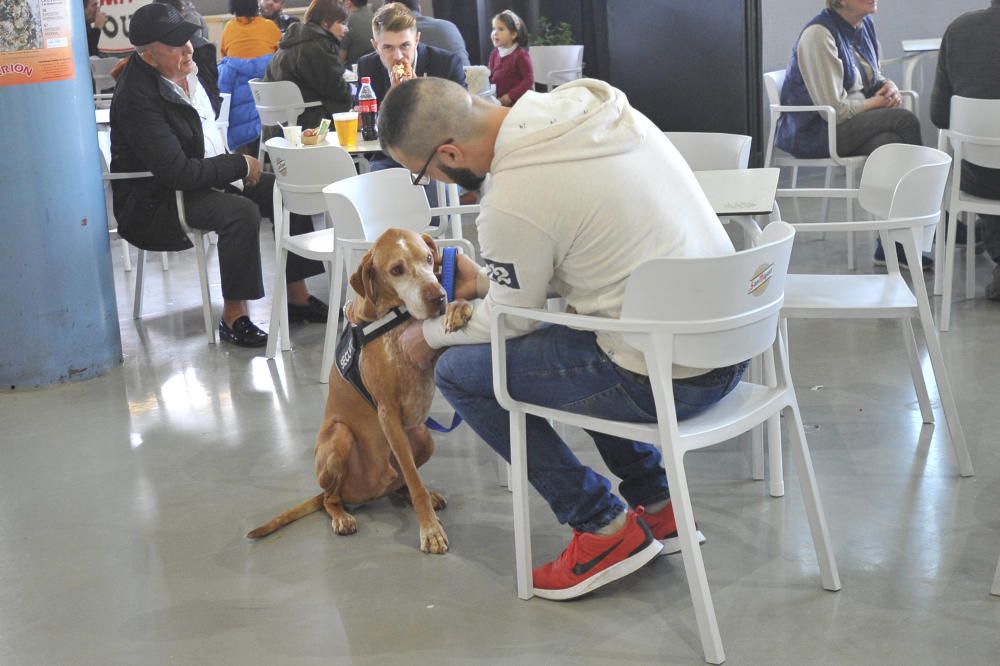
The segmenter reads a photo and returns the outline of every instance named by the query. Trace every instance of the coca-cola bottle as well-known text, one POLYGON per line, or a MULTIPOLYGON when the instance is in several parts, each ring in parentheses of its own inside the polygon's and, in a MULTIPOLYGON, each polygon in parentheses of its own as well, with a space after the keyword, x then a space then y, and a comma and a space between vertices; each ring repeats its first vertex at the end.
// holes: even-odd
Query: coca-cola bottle
POLYGON ((377 121, 378 103, 377 98, 371 86, 370 76, 361 78, 361 86, 358 97, 359 103, 359 118, 361 126, 362 138, 366 141, 378 140, 377 121))

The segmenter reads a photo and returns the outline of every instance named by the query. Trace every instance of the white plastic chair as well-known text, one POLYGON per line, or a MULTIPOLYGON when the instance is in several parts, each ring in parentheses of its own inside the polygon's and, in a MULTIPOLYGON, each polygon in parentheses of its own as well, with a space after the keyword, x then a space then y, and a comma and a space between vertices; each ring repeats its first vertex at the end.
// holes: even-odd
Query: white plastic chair
POLYGON ((704 132, 674 132, 668 131, 663 133, 678 150, 692 171, 701 171, 748 168, 752 141, 752 137, 746 135, 704 132))
POLYGON ((116 57, 89 56, 89 62, 93 80, 95 92, 101 93, 101 91, 114 88, 116 84, 116 80, 110 74, 113 69, 120 59, 116 57))
POLYGON ((535 83, 545 85, 547 91, 564 83, 582 78, 583 74, 583 45, 558 45, 556 46, 541 46, 529 47, 529 54, 532 60, 532 65, 535 83))
MULTIPOLYGON (((283 352, 291 349, 288 318, 285 268, 289 251, 303 257, 327 262, 332 285, 333 273, 334 231, 328 228, 294 236, 290 235, 289 222, 291 213, 306 215, 326 214, 326 205, 323 188, 332 182, 356 176, 355 166, 350 154, 340 146, 331 144, 293 147, 283 138, 275 137, 267 141, 267 149, 275 168, 275 183, 273 193, 273 202, 276 248, 276 264, 272 300, 271 321, 266 352, 267 358, 274 358, 279 347, 283 352)), ((331 308, 331 320, 327 324, 328 328, 337 328, 337 309, 331 308)))
POLYGON ((942 131, 943 138, 950 144, 953 151, 953 168, 947 207, 950 221, 947 231, 947 243, 945 248, 943 234, 939 234, 935 248, 935 259, 939 267, 943 253, 945 269, 935 276, 935 293, 943 294, 942 308, 939 322, 941 331, 948 331, 950 327, 957 221, 964 215, 967 229, 965 298, 972 299, 975 295, 975 256, 969 249, 975 247, 975 227, 973 214, 1000 215, 1000 200, 977 197, 960 190, 962 161, 988 168, 1000 168, 1000 100, 988 99, 973 99, 955 95, 951 98, 950 129, 942 131))
MULTIPOLYGON (((333 183, 323 188, 327 211, 334 224, 335 239, 328 261, 332 260, 330 303, 331 313, 340 311, 343 305, 341 298, 344 286, 344 278, 354 267, 356 254, 367 250, 378 236, 387 228, 401 228, 432 234, 439 246, 454 245, 475 259, 474 247, 467 240, 446 235, 445 217, 479 212, 479 205, 454 206, 430 208, 424 188, 412 185, 410 172, 402 167, 363 174, 333 183), (439 227, 430 227, 433 217, 439 217, 439 227)), ((332 365, 338 326, 327 326, 320 380, 326 384, 332 365)))
POLYGON ((219 113, 216 119, 216 125, 220 132, 227 151, 229 151, 228 138, 229 117, 231 105, 231 93, 222 92, 220 95, 222 101, 219 113))
MULTIPOLYGON (((782 319, 809 318, 840 319, 898 319, 902 324, 903 340, 923 421, 931 424, 934 420, 914 336, 912 319, 919 319, 961 476, 973 476, 973 469, 946 368, 922 273, 914 267, 920 266, 921 248, 930 243, 940 216, 941 203, 951 161, 947 154, 932 148, 900 144, 890 144, 879 148, 870 155, 862 174, 860 188, 855 190, 779 190, 779 196, 833 196, 856 201, 877 219, 866 221, 794 224, 799 232, 875 231, 881 235, 884 247, 893 247, 892 242, 901 243, 910 266, 912 289, 901 275, 895 252, 887 252, 887 274, 855 275, 788 275, 782 319)), ((768 432, 771 452, 780 457, 776 423, 772 423, 768 432)), ((781 472, 772 466, 772 476, 781 472)))
MULTIPOLYGON (((825 169, 825 188, 830 188, 832 182, 833 168, 842 167, 845 171, 845 183, 848 190, 855 187, 855 172, 865 164, 866 156, 841 157, 837 151, 837 128, 836 113, 832 106, 824 105, 812 105, 790 106, 780 104, 780 96, 785 78, 785 70, 775 70, 764 74, 764 82, 770 110, 770 126, 764 166, 792 167, 791 187, 797 187, 798 171, 800 167, 819 167, 825 169), (805 112, 820 113, 825 119, 828 128, 829 156, 821 158, 797 158, 782 151, 776 155, 775 139, 777 123, 781 113, 805 112)), ((856 266, 853 232, 848 232, 848 268, 853 271, 856 266)), ((822 219, 827 221, 829 210, 829 199, 824 199, 822 219)), ((853 212, 848 201, 847 220, 853 219, 853 212)))
MULTIPOLYGON (((305 102, 298 85, 291 81, 284 81, 266 82, 260 79, 250 79, 249 84, 260 119, 262 127, 296 125, 298 117, 306 108, 319 106, 323 103, 319 101, 305 102)), ((258 159, 263 166, 265 150, 265 142, 261 140, 258 153, 258 159)))
POLYGON ((653 259, 639 266, 628 279, 621 320, 501 306, 494 309, 491 321, 491 341, 494 391, 500 404, 510 412, 511 460, 513 475, 514 524, 518 596, 524 600, 533 597, 525 431, 527 416, 558 421, 636 441, 655 443, 662 449, 684 565, 706 661, 721 664, 725 657, 695 526, 683 459, 686 452, 725 442, 783 412, 788 425, 824 589, 839 590, 840 583, 795 395, 777 325, 794 231, 788 224, 777 222, 765 228, 758 246, 732 255, 715 257, 653 259), (505 331, 504 320, 510 316, 587 330, 617 331, 645 354, 659 422, 653 424, 610 421, 537 406, 516 400, 507 392, 505 331), (771 386, 741 382, 731 394, 699 416, 678 423, 672 389, 672 364, 706 368, 727 366, 763 353, 777 361, 777 375, 771 386), (665 284, 691 285, 689 289, 663 290, 665 284))

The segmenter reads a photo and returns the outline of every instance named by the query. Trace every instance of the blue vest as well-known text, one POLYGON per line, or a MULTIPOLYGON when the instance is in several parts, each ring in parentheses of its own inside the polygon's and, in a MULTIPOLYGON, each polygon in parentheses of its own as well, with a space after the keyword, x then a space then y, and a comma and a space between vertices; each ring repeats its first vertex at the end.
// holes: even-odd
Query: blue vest
MULTIPOLYGON (((874 71, 878 72, 879 50, 873 19, 869 16, 864 18, 858 29, 853 27, 834 11, 825 9, 802 29, 819 24, 831 32, 837 45, 838 56, 842 63, 844 72, 843 84, 846 91, 855 84, 858 71, 864 77, 863 92, 866 98, 871 97, 878 90, 875 80, 868 80, 856 59, 855 48, 872 67, 874 71)), ((777 122, 775 142, 778 147, 797 157, 806 158, 825 157, 829 155, 827 125, 820 113, 782 113, 777 122)), ((781 105, 814 105, 804 82, 798 65, 797 40, 792 52, 780 98, 781 105)))

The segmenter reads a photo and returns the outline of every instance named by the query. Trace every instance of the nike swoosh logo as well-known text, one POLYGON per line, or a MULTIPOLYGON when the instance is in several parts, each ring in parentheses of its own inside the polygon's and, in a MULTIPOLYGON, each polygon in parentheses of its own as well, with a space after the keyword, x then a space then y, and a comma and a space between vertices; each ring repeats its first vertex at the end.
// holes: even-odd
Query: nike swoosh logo
POLYGON ((599 554, 588 562, 575 564, 572 569, 572 573, 577 576, 583 576, 602 561, 621 544, 621 540, 605 551, 599 554))

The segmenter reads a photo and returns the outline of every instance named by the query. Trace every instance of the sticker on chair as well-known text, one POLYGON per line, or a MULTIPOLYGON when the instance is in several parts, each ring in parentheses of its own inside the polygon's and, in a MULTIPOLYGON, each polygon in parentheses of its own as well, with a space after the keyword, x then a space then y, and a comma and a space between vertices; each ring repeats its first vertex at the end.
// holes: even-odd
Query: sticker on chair
POLYGON ((275 164, 278 173, 284 177, 287 176, 287 167, 286 163, 284 159, 280 157, 276 159, 275 164))
POLYGON ((773 274, 774 263, 761 265, 757 268, 750 280, 749 284, 749 288, 747 293, 756 296, 762 295, 766 291, 773 274))

